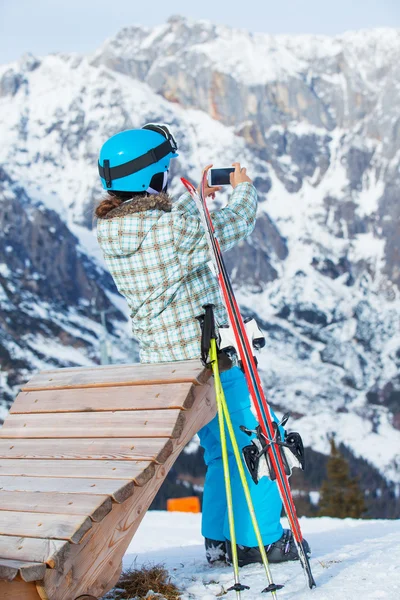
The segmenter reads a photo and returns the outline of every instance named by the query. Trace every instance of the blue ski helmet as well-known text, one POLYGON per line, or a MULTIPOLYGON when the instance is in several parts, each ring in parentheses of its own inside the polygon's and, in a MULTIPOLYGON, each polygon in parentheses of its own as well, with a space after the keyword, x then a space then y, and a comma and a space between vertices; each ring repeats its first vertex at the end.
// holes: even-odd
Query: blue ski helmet
POLYGON ((110 191, 143 192, 148 189, 153 176, 168 170, 171 158, 177 157, 177 144, 167 125, 149 123, 141 129, 127 130, 116 134, 106 141, 101 148, 98 166, 103 188, 110 191))

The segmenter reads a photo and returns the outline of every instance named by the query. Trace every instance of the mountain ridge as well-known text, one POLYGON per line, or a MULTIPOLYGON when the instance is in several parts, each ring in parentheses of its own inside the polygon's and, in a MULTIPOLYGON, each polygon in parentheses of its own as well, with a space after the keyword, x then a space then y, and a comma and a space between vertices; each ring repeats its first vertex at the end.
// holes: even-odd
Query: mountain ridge
MULTIPOLYGON (((180 156, 171 166, 172 195, 180 193, 179 173, 196 181, 203 165, 213 162, 223 166, 238 158, 247 165, 259 192, 259 215, 253 236, 226 256, 243 310, 257 315, 267 335, 267 349, 258 360, 271 402, 281 410, 293 409, 292 427, 301 429, 308 444, 327 454, 330 434, 375 465, 390 480, 400 482, 400 432, 399 251, 399 204, 397 200, 400 168, 400 152, 396 149, 400 124, 395 109, 400 87, 400 71, 387 48, 400 46, 400 30, 394 30, 386 40, 382 30, 345 36, 353 45, 343 53, 323 56, 322 38, 314 39, 320 58, 298 73, 295 68, 287 78, 257 79, 259 64, 244 82, 240 74, 249 70, 259 45, 232 56, 241 63, 239 71, 229 71, 230 59, 220 68, 224 57, 245 37, 248 46, 254 37, 218 26, 175 18, 157 30, 126 29, 89 56, 53 55, 38 59, 27 55, 18 63, 0 66, 0 162, 11 181, 1 195, 13 193, 22 205, 40 205, 55 212, 75 238, 73 244, 95 267, 104 310, 108 310, 108 335, 117 360, 129 362, 136 355, 125 338, 130 324, 115 313, 123 305, 104 274, 104 266, 89 235, 93 224, 93 205, 101 195, 96 166, 99 148, 106 138, 121 129, 141 126, 146 121, 170 122, 180 145, 180 156), (382 49, 371 61, 373 44, 382 49), (361 71, 364 63, 370 65, 367 75, 361 71), (211 52, 207 44, 225 51, 211 52), (369 87, 375 82, 374 98, 369 87)), ((71 363, 98 362, 101 327, 93 326, 99 340, 81 344, 71 363)), ((82 331, 101 319, 88 309, 79 325, 82 331)), ((9 242, 0 236, 0 264, 7 264, 9 242)), ((299 43, 284 35, 284 42, 300 54, 299 43)), ((42 364, 52 364, 41 339, 42 364)), ((56 365, 72 364, 60 355, 56 365)), ((219 206, 228 198, 225 191, 217 200, 219 206)), ((7 281, 15 285, 15 273, 8 273, 7 281)), ((17 339, 22 354, 27 340, 17 339)), ((303 55, 313 50, 303 45, 303 55)), ((8 405, 12 388, 7 388, 8 405)))

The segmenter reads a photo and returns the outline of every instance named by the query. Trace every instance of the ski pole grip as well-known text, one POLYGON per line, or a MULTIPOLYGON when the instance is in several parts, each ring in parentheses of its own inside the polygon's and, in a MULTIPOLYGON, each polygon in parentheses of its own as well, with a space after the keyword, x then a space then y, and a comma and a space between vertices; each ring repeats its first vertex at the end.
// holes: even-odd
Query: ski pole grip
POLYGON ((211 339, 216 339, 215 325, 214 314, 214 304, 208 304, 203 306, 205 313, 202 320, 201 350, 201 356, 203 364, 208 364, 208 356, 210 348, 211 339))

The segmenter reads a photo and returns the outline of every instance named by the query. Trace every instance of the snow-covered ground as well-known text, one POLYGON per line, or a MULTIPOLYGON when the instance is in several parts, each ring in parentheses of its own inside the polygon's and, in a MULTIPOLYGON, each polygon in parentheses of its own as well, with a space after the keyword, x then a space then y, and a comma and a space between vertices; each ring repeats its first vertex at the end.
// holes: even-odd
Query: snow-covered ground
MULTIPOLYGON (((288 600, 379 600, 398 600, 400 596, 400 520, 343 520, 324 517, 311 519, 301 518, 302 531, 312 548, 311 566, 318 587, 311 591, 307 586, 299 563, 271 565, 274 581, 285 586, 278 594, 278 598, 288 600)), ((152 511, 147 513, 124 558, 124 568, 163 563, 167 567, 174 583, 182 590, 182 600, 211 600, 218 597, 236 598, 232 591, 227 596, 223 594, 233 583, 232 568, 227 566, 217 568, 208 566, 205 558, 200 528, 201 515, 152 511)), ((250 565, 240 570, 241 582, 249 586, 251 590, 242 593, 242 600, 265 600, 266 596, 260 592, 267 585, 262 565, 250 565)))

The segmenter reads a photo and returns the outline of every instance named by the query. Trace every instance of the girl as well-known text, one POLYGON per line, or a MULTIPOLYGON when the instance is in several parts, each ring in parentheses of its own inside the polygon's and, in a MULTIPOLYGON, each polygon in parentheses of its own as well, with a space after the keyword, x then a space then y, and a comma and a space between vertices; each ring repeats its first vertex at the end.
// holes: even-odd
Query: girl
MULTIPOLYGON (((105 260, 119 291, 126 299, 130 309, 133 333, 140 343, 140 361, 146 363, 200 359, 200 328, 196 317, 204 312, 202 306, 214 303, 216 320, 219 325, 227 324, 227 316, 221 300, 218 284, 208 265, 210 259, 205 237, 194 201, 187 191, 174 203, 167 193, 170 160, 178 156, 176 142, 168 126, 148 123, 143 128, 121 132, 106 141, 100 152, 99 173, 107 195, 96 208, 98 238, 105 260)), ((218 422, 217 417, 199 432, 200 441, 205 451, 207 470, 204 489, 202 529, 208 562, 225 559, 226 547, 230 555, 229 532, 218 422)), ((233 191, 226 207, 213 212, 212 219, 222 251, 227 251, 250 235, 255 225, 257 202, 257 193, 244 168, 234 162, 235 169, 230 178, 233 191)), ((252 497, 269 560, 273 562, 298 559, 298 554, 290 531, 282 529, 280 522, 281 504, 276 484, 265 477, 257 485, 248 477, 252 497)), ((221 373, 221 380, 240 448, 250 443, 248 437, 239 428, 240 424, 254 430, 257 424, 251 410, 249 394, 244 376, 239 368, 235 367, 221 373)), ((261 560, 232 450, 229 446, 230 464, 240 566, 261 560)), ((221 188, 206 187, 206 196, 213 194, 221 188)))

